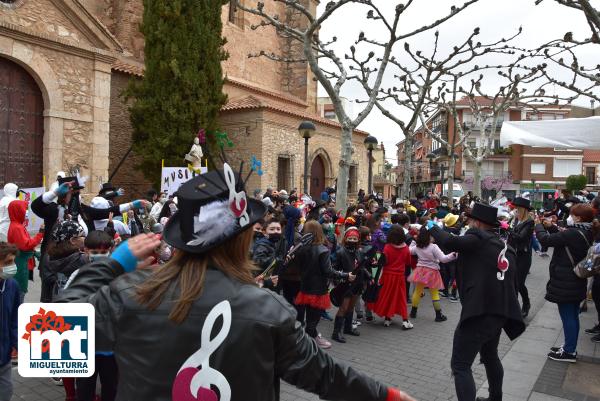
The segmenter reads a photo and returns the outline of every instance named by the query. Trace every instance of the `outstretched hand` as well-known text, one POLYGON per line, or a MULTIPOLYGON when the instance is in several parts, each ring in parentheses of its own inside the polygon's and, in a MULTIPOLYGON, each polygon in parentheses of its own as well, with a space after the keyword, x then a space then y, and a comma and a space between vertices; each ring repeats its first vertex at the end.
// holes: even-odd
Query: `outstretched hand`
POLYGON ((159 238, 156 234, 141 234, 128 240, 127 242, 129 249, 132 254, 138 261, 138 268, 145 267, 149 265, 153 261, 154 257, 153 257, 155 249, 159 246, 161 242, 159 238))

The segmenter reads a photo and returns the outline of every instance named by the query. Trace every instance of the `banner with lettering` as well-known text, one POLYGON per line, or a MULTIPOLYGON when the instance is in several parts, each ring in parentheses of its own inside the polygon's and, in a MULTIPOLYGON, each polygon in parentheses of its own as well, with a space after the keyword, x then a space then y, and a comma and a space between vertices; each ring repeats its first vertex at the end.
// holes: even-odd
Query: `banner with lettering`
MULTIPOLYGON (((162 167, 161 186, 161 192, 165 192, 169 195, 173 195, 178 189, 181 185, 197 175, 197 173, 192 171, 187 167, 162 167)), ((205 173, 209 170, 205 167, 201 167, 201 174, 205 173)))

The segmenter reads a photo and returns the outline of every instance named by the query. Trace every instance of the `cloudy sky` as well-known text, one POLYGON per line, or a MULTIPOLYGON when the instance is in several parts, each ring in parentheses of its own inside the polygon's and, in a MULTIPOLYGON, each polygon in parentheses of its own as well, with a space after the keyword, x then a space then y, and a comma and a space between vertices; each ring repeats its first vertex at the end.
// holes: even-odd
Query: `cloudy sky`
MULTIPOLYGON (((478 40, 484 43, 512 36, 522 25, 524 33, 513 43, 521 47, 533 48, 554 39, 562 38, 566 32, 572 31, 576 38, 584 38, 589 36, 589 28, 582 13, 557 4, 552 0, 546 0, 536 7, 535 0, 480 0, 439 27, 440 34, 439 45, 440 53, 447 52, 455 45, 465 40, 475 27, 480 27, 481 33, 478 40)), ((364 31, 369 38, 385 38, 385 32, 380 23, 365 19, 367 9, 360 5, 350 4, 339 10, 321 29, 321 39, 325 41, 335 35, 338 40, 334 46, 337 54, 343 57, 358 36, 359 32, 364 31)), ((428 24, 448 13, 452 5, 461 5, 465 1, 443 0, 414 0, 410 8, 405 11, 400 20, 400 32, 407 33, 417 28, 428 24)), ((403 138, 396 124, 386 118, 376 108, 359 127, 369 132, 385 144, 387 158, 395 158, 395 144, 403 138)), ((424 53, 433 49, 434 29, 409 39, 411 49, 421 49, 424 53)), ((597 49, 582 49, 579 55, 580 59, 589 65, 600 64, 600 53, 597 49)), ((364 92, 356 84, 347 84, 341 93, 351 101, 364 96, 364 92)), ((386 14, 392 16, 396 0, 374 0, 386 14)), ((396 71, 390 70, 384 81, 383 88, 395 85, 393 75, 396 71)), ((401 41, 394 50, 394 55, 401 60, 404 56, 403 45, 401 41)), ((489 86, 497 82, 497 71, 493 75, 485 78, 489 86)), ((354 104, 352 108, 354 116, 361 111, 364 105, 354 104)), ((484 60, 490 64, 498 64, 503 61, 498 57, 484 60)), ((580 99, 574 103, 589 106, 589 99, 580 99)), ((600 0, 592 0, 592 4, 600 8, 600 0)), ((372 49, 365 47, 359 47, 358 51, 366 52, 372 49)), ((402 116, 407 114, 399 109, 395 109, 396 113, 402 116)), ((328 2, 321 1, 321 9, 328 2)), ((327 95, 322 89, 320 95, 327 95)), ((563 75, 565 80, 569 75, 563 75)))

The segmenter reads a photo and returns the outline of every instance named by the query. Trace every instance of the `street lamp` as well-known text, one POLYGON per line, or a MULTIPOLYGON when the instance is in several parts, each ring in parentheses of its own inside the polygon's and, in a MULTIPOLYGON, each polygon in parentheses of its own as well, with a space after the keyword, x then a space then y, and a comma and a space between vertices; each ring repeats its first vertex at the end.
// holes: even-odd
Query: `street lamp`
POLYGON ((313 136, 316 131, 316 127, 314 123, 310 121, 303 121, 298 128, 299 133, 302 138, 304 138, 304 146, 305 144, 304 153, 304 175, 303 188, 304 194, 308 194, 308 149, 309 139, 313 136))
POLYGON ((364 141, 365 146, 368 151, 368 192, 370 196, 373 192, 372 183, 373 174, 372 173, 372 151, 376 148, 378 144, 378 139, 373 136, 369 135, 364 141))

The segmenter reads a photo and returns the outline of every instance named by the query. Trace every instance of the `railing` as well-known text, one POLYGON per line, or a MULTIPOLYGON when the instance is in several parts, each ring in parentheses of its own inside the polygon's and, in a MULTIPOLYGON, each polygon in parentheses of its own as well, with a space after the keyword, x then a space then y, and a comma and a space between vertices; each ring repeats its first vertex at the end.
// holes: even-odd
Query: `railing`
MULTIPOLYGON (((463 129, 470 129, 476 131, 480 130, 480 126, 478 125, 473 124, 469 122, 463 122, 462 125, 463 129)), ((496 129, 499 130, 501 129, 503 124, 504 120, 498 120, 497 122, 496 129)), ((492 127, 492 123, 487 123, 485 126, 486 129, 491 129, 492 127)))
POLYGON ((512 148, 508 147, 501 147, 499 148, 493 149, 492 152, 495 155, 512 155, 512 148))

